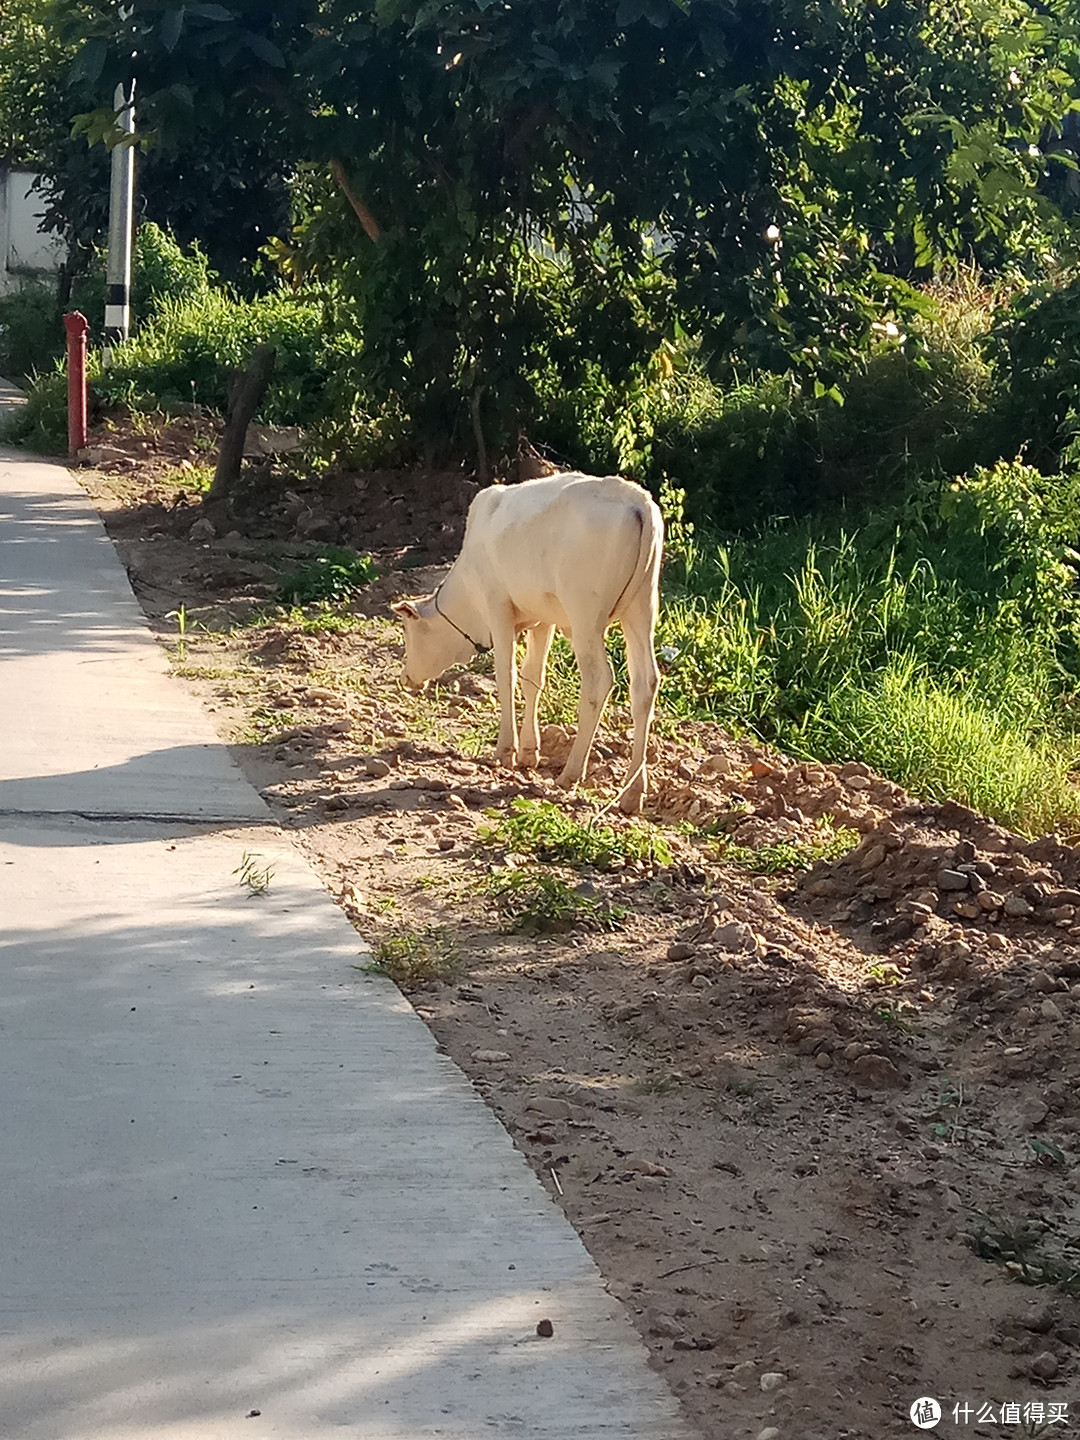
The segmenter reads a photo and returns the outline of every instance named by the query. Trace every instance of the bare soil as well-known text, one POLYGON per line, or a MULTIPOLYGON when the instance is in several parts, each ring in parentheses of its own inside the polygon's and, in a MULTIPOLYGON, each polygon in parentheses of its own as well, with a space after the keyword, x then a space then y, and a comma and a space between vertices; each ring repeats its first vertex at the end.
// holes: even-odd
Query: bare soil
POLYGON ((860 764, 805 765, 704 724, 659 727, 646 818, 671 848, 673 864, 633 860, 594 870, 548 867, 617 929, 508 934, 490 882, 536 863, 490 837, 517 796, 550 800, 584 823, 614 794, 628 744, 624 714, 612 712, 586 797, 567 797, 551 783, 572 732, 549 724, 538 773, 499 770, 488 760, 496 716, 492 681, 478 669, 456 674, 433 701, 399 686, 401 648, 388 600, 429 587, 455 553, 474 484, 463 474, 376 474, 301 481, 268 460, 252 467, 231 508, 205 505, 177 467, 213 459, 214 425, 192 417, 140 436, 114 426, 99 468, 81 473, 176 669, 207 702, 241 764, 440 1041, 496 1111, 629 1310, 692 1424, 707 1440, 826 1440, 913 1434, 909 1408, 920 1395, 939 1399, 944 1433, 1040 1434, 1040 1416, 1050 1434, 1072 1433, 1078 1415, 1080 1223, 1073 1180, 1080 1132, 1080 852, 1051 837, 1029 842, 954 804, 919 803, 860 764), (350 629, 273 609, 275 584, 322 542, 343 543, 374 554, 383 573, 345 609, 350 629), (753 873, 835 838, 837 827, 852 831, 849 852, 800 869, 753 873))

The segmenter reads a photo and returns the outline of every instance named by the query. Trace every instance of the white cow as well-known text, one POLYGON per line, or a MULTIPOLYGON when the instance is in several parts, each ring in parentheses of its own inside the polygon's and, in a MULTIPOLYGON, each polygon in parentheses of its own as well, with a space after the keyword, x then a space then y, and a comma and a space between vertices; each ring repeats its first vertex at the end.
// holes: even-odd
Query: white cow
POLYGON ((620 477, 599 478, 572 472, 481 490, 470 507, 461 552, 440 587, 430 596, 395 603, 392 608, 405 622, 405 682, 415 690, 453 665, 469 661, 478 650, 492 649, 501 713, 497 757, 501 764, 535 766, 539 754, 538 703, 555 628, 570 639, 581 675, 577 736, 557 783, 567 788, 582 780, 599 721, 614 683, 603 637, 615 621, 625 633, 634 741, 627 778, 617 802, 624 813, 638 812, 647 788, 646 749, 659 681, 653 646, 663 534, 660 510, 644 489, 620 477), (516 637, 527 637, 521 672, 525 710, 519 746, 516 720, 516 637))

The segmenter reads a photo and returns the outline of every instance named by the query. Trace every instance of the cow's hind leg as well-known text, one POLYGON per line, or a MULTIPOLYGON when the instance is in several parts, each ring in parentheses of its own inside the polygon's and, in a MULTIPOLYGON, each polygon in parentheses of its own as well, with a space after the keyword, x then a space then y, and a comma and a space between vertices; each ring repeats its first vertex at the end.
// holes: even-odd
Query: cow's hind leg
POLYGON ((605 706, 614 684, 614 677, 606 651, 602 627, 575 626, 574 650, 580 673, 581 683, 577 730, 575 740, 563 770, 556 781, 561 787, 568 788, 584 779, 590 750, 605 706))
POLYGON ((630 701, 633 725, 633 742, 626 783, 618 798, 618 806, 623 813, 632 814, 640 811, 647 788, 647 748, 660 678, 654 651, 654 635, 657 607, 655 590, 645 589, 633 600, 621 622, 626 643, 627 661, 630 680, 630 701))
POLYGON ((520 681, 523 694, 524 708, 519 750, 519 763, 528 768, 534 768, 538 762, 540 745, 538 721, 538 702, 546 679, 546 664, 554 633, 554 626, 540 624, 526 631, 526 646, 520 672, 520 681))

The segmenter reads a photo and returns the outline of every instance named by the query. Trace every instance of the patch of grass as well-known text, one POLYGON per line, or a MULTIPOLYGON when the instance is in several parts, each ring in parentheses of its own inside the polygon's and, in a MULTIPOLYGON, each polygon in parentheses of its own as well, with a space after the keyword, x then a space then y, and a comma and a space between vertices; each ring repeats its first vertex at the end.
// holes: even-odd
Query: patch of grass
POLYGON ((582 824, 553 803, 519 797, 512 802, 507 813, 500 817, 496 811, 489 812, 497 824, 479 827, 477 838, 486 845, 501 845, 514 852, 534 855, 542 861, 560 862, 575 867, 613 868, 613 862, 639 861, 667 865, 672 863, 671 851, 662 835, 643 822, 632 822, 620 830, 597 823, 582 824))
POLYGON ((433 981, 449 980, 458 973, 461 963, 456 941, 447 927, 429 926, 421 930, 399 930, 383 936, 375 945, 373 969, 387 976, 400 986, 413 987, 433 981))
POLYGON ((827 715, 822 715, 815 729, 822 748, 850 750, 857 735, 861 757, 921 796, 939 800, 953 798, 1026 834, 1041 834, 1056 828, 1071 836, 1080 833, 1080 799, 1071 775, 1076 763, 1077 742, 1048 734, 1032 735, 1002 701, 1007 697, 984 690, 977 680, 942 686, 908 660, 896 660, 872 681, 843 686, 831 695, 827 715))
POLYGON ((612 931, 620 927, 627 913, 625 909, 599 896, 590 895, 549 870, 537 866, 507 871, 500 871, 488 879, 483 888, 496 900, 504 932, 534 935, 560 932, 576 928, 594 931, 612 931))
POLYGON ((371 557, 338 547, 327 547, 304 562, 295 570, 283 576, 277 586, 277 595, 282 604, 300 606, 315 602, 343 600, 361 590, 377 576, 377 568, 371 557))
POLYGON ((845 854, 857 844, 860 838, 857 832, 841 827, 827 840, 817 843, 795 842, 781 842, 756 848, 727 844, 721 849, 720 858, 756 874, 766 875, 794 873, 809 870, 818 861, 836 859, 845 854))

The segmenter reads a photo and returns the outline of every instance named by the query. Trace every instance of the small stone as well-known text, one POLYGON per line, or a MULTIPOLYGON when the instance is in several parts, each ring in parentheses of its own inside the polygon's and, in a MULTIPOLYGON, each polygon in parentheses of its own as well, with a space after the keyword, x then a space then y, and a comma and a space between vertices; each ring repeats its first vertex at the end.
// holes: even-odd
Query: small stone
POLYGON ((649 1334, 659 1338, 674 1339, 685 1335, 685 1327, 672 1317, 651 1309, 646 1311, 646 1327, 649 1334))
POLYGON ((1047 994, 1057 991, 1057 984, 1053 976, 1044 971, 1039 971, 1032 977, 1031 988, 1038 993, 1047 994))
POLYGON ((867 776, 859 775, 852 775, 845 778, 845 783, 848 788, 857 791, 864 791, 870 789, 871 781, 867 776))
POLYGON ((830 1068, 833 1063, 831 1054, 826 1051, 822 1050, 815 1055, 815 1066, 820 1069, 824 1070, 830 1068))
POLYGON ((215 539, 217 533, 214 524, 205 516, 195 520, 188 533, 189 542, 200 544, 207 543, 215 539))
POLYGON ((667 951, 667 959, 671 961, 683 961, 693 958, 696 953, 696 946, 686 941, 675 941, 670 944, 667 951))
POLYGON ((1009 949, 1009 942, 1006 937, 999 932, 995 932, 988 935, 987 940, 987 947, 992 950, 1003 951, 1009 949))
POLYGON ((882 864, 886 856, 886 851, 884 845, 878 843, 869 847, 858 863, 858 868, 864 872, 874 869, 882 864))
POLYGON ((974 901, 962 900, 956 900, 953 907, 954 913, 962 918, 971 919, 975 919, 984 913, 978 904, 974 901))
POLYGON ((335 708, 344 708, 348 703, 347 698, 337 692, 326 687, 317 686, 308 688, 304 693, 303 698, 306 703, 319 706, 329 706, 335 708))
POLYGON ((1004 905, 1004 897, 991 890, 985 890, 977 895, 978 906, 985 912, 1000 911, 1004 905))
POLYGON ((1032 1360, 1030 1366, 1031 1374, 1043 1380, 1053 1380, 1057 1375, 1060 1369, 1058 1358, 1051 1352, 1047 1351, 1041 1353, 1032 1360))
POLYGON ((756 778, 766 778, 774 774, 774 766, 768 762, 763 760, 755 760, 750 767, 750 774, 756 778))
POLYGON ((373 757, 365 760, 363 767, 365 774, 371 778, 383 778, 389 774, 392 767, 384 759, 373 757))
POLYGON ((1006 897, 1003 906, 1006 915, 1016 918, 1024 918, 1030 916, 1034 913, 1034 906, 1020 894, 1013 894, 1006 897))
POLYGON ((716 930, 712 938, 717 945, 726 950, 737 952, 756 950, 757 946, 757 938, 750 926, 738 921, 731 921, 716 930))
POLYGON ((969 876, 965 873, 945 868, 938 871, 936 879, 938 891, 958 891, 967 890, 969 885, 969 876))
POLYGON ((537 1323, 536 1330, 536 1334, 542 1338, 551 1338, 554 1333, 553 1323, 550 1319, 544 1318, 537 1323))
POLYGON ((854 1061, 851 1068, 851 1077, 856 1084, 871 1089, 889 1089, 902 1087, 905 1083, 902 1074, 887 1056, 869 1052, 854 1061))
POLYGON ((671 1173, 667 1167, 648 1160, 632 1159, 626 1163, 625 1169, 630 1172, 638 1173, 647 1176, 657 1178, 669 1178, 671 1173))
POLYGON ((701 772, 706 774, 727 775, 731 773, 735 767, 730 758, 722 754, 712 754, 704 761, 701 767, 701 772))
POLYGON ((490 1049, 480 1049, 472 1052, 472 1058, 475 1063, 482 1064, 492 1064, 508 1062, 511 1057, 508 1052, 490 1049))
POLYGON ((439 850, 445 852, 453 850, 456 844, 455 838, 451 836, 443 836, 438 839, 437 844, 439 850))
POLYGON ((781 1433, 777 1427, 769 1426, 760 1431, 755 1440, 777 1440, 781 1433))
POLYGON ((767 1393, 776 1389, 783 1385, 787 1378, 786 1374, 782 1372, 765 1372, 760 1378, 760 1385, 761 1391, 767 1393))
POLYGON ((872 774, 870 768, 865 762, 855 761, 848 761, 839 768, 839 774, 841 778, 846 780, 853 777, 870 778, 872 774))
POLYGON ((1045 1120, 1049 1113, 1049 1106, 1041 1098, 1033 1097, 1020 1105, 1019 1112, 1021 1119, 1028 1125, 1037 1126, 1045 1120))
POLYGON ((1044 1020, 1056 1023, 1063 1020, 1064 1016, 1062 1011, 1056 1003, 1051 999, 1047 998, 1042 1003, 1040 1007, 1040 1014, 1044 1020))
POLYGON ((576 1106, 567 1100, 556 1097, 535 1097, 527 1102, 525 1111, 537 1114, 548 1120, 567 1120, 573 1118, 578 1118, 587 1114, 585 1107, 576 1106))

